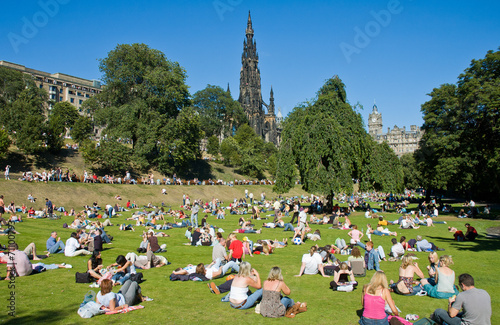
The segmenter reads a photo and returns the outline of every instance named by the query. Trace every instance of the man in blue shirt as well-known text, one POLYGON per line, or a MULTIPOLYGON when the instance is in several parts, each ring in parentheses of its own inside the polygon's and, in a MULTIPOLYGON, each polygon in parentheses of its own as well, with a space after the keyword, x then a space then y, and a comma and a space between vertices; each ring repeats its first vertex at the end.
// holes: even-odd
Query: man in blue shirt
POLYGON ((65 245, 64 244, 60 239, 60 237, 57 237, 57 232, 54 231, 49 238, 46 243, 46 247, 48 252, 52 254, 57 253, 63 253, 65 249, 65 245))

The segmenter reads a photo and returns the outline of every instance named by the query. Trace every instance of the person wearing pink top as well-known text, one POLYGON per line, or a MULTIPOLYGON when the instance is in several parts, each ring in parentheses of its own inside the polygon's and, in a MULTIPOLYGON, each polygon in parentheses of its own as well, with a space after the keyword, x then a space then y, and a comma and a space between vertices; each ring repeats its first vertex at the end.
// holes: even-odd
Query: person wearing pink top
POLYGON ((357 225, 353 225, 352 228, 352 229, 348 234, 351 238, 350 243, 354 245, 355 244, 360 241, 363 236, 364 236, 362 232, 358 230, 358 229, 357 225))
POLYGON ((388 288, 387 278, 384 272, 380 271, 377 271, 370 280, 370 283, 363 288, 362 302, 363 308, 363 314, 358 324, 365 325, 389 325, 388 316, 385 311, 385 303, 389 304, 391 310, 394 316, 400 316, 388 288))

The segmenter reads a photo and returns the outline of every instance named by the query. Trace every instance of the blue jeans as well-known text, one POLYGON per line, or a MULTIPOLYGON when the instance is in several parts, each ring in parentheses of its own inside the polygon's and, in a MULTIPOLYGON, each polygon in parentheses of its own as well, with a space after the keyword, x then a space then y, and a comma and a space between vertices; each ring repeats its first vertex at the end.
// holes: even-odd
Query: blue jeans
POLYGON ((262 289, 259 289, 248 297, 244 303, 236 305, 230 302, 232 308, 238 309, 242 309, 241 310, 250 308, 255 305, 256 302, 261 299, 262 295, 262 289))
POLYGON ((59 269, 58 268, 60 267, 56 264, 47 264, 41 263, 37 263, 32 266, 40 266, 46 269, 47 270, 59 269))
POLYGON ((112 280, 119 283, 121 285, 130 278, 131 274, 129 273, 125 274, 124 272, 119 272, 114 275, 113 274, 112 280))
POLYGON ((50 254, 60 253, 64 253, 65 247, 64 243, 61 241, 59 241, 51 247, 50 248, 48 251, 50 254))
POLYGON ((436 309, 433 314, 435 316, 431 317, 431 318, 438 323, 453 325, 460 325, 461 323, 461 318, 459 313, 456 317, 451 318, 446 310, 442 309, 436 309))
POLYGON ((294 300, 288 297, 283 297, 281 300, 281 302, 285 307, 287 309, 293 306, 294 304, 294 300))
POLYGON ((288 231, 294 231, 294 227, 293 224, 289 223, 285 223, 284 226, 284 231, 290 230, 288 231))
POLYGON ((198 213, 196 213, 191 215, 191 225, 196 228, 198 227, 198 213))
POLYGON ((358 323, 361 325, 385 325, 389 324, 388 318, 387 316, 383 319, 372 319, 366 318, 362 316, 358 323))
POLYGON ((176 228, 180 228, 187 227, 188 225, 188 221, 183 220, 181 224, 182 225, 172 224, 172 227, 176 228))
MULTIPOLYGON (((222 268, 221 276, 224 276, 229 269, 231 269, 236 272, 239 272, 239 265, 233 261, 228 261, 222 268)), ((215 263, 213 267, 219 269, 221 264, 221 259, 219 258, 217 258, 215 263)))

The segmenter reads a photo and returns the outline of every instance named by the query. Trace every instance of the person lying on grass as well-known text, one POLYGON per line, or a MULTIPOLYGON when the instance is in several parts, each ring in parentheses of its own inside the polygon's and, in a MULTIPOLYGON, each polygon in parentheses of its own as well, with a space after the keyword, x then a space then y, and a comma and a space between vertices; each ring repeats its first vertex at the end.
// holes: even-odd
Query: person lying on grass
POLYGON ((96 297, 96 302, 110 309, 111 311, 123 309, 145 301, 151 301, 152 299, 146 296, 142 296, 141 288, 138 283, 134 281, 128 280, 124 283, 121 289, 117 294, 112 292, 113 285, 112 281, 108 279, 103 279, 100 285, 101 290, 98 293, 96 297))

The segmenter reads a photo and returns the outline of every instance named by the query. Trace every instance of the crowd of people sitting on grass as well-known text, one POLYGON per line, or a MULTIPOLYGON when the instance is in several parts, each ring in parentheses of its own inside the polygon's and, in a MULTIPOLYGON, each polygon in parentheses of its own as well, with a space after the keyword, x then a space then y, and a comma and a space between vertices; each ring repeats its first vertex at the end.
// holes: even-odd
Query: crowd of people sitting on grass
MULTIPOLYGON (((483 290, 475 289, 472 277, 467 274, 460 274, 458 284, 464 291, 460 294, 456 287, 452 256, 446 255, 438 256, 437 252, 443 250, 419 234, 408 240, 404 235, 397 239, 397 232, 388 230, 388 226, 419 230, 420 226, 432 227, 436 225, 434 209, 424 208, 432 204, 421 204, 417 210, 404 213, 398 220, 388 221, 381 214, 384 210, 402 208, 390 204, 401 199, 387 195, 380 211, 366 206, 360 197, 342 198, 351 203, 346 211, 336 206, 330 216, 323 213, 323 202, 320 196, 268 199, 263 192, 258 202, 251 193, 246 192, 244 198, 236 199, 227 206, 215 198, 207 202, 184 195, 180 211, 150 204, 139 208, 129 201, 123 209, 118 203, 100 207, 96 202, 77 213, 72 208, 67 214, 73 216, 75 220, 66 226, 75 230, 64 243, 54 230, 46 241, 47 254, 40 256, 34 243, 30 243, 23 252, 15 245, 9 245, 7 254, 0 256, 1 261, 7 264, 7 281, 15 271, 19 277, 59 268, 71 268, 70 264, 30 264, 29 254, 33 260, 46 258, 52 254, 63 253, 67 257, 88 255, 86 274, 95 287, 100 287, 96 302, 113 311, 123 309, 151 299, 142 295, 137 269, 145 270, 170 264, 164 255, 167 246, 158 239, 170 236, 164 231, 174 228, 186 228, 187 246, 212 246, 212 260, 175 269, 170 276, 171 281, 208 281, 224 277, 229 273, 237 273, 218 286, 211 281, 207 285, 214 294, 229 293, 221 299, 235 309, 247 309, 257 305, 261 315, 265 317, 292 317, 307 310, 307 303, 295 302, 290 296, 291 292, 278 265, 272 267, 265 281, 261 281, 259 272, 251 267, 248 258, 257 255, 269 255, 292 244, 301 245, 309 240, 313 242, 321 240, 321 229, 313 230, 310 225, 330 224, 332 229, 346 230, 332 244, 322 247, 314 244, 302 257, 297 277, 319 274, 324 277, 332 277, 328 287, 335 291, 354 291, 358 285, 357 277, 367 270, 375 271, 369 283, 362 290, 362 304, 364 308, 360 324, 387 324, 389 317, 398 317, 400 312, 390 294, 411 295, 425 295, 439 299, 450 299, 449 311, 436 310, 432 318, 452 324, 456 320, 484 319, 491 317, 491 305, 488 294, 483 290), (107 231, 112 224, 112 218, 130 209, 134 211, 124 224, 115 229, 136 231, 136 227, 144 227, 137 251, 117 256, 116 262, 106 267, 101 263, 104 246, 112 244, 113 237, 107 231), (381 261, 387 261, 384 248, 376 244, 378 236, 392 236, 389 261, 400 261, 398 280, 389 282, 381 269, 381 261), (224 238, 221 229, 208 221, 225 219, 225 210, 249 209, 250 218, 240 217, 238 221, 239 227, 224 238), (281 228, 294 234, 289 244, 287 237, 280 240, 260 239, 253 241, 246 234, 258 234, 260 238, 266 233, 255 226, 256 220, 266 219, 273 222, 263 222, 262 228, 281 228), (351 223, 349 214, 364 207, 373 220, 364 227, 351 223), (420 268, 414 252, 429 252, 428 278, 420 268), (482 311, 480 315, 465 306, 472 306, 482 311), (478 297, 483 303, 480 307, 471 297, 478 297), (122 286, 118 293, 112 293, 113 286, 122 286), (198 225, 198 212, 205 214, 198 225), (291 217, 290 223, 283 220, 287 217, 291 217), (7 259, 9 255, 15 257, 13 261, 7 259), (459 315, 461 308, 466 312, 459 315)), ((0 220, 4 225, 10 222, 23 222, 22 217, 12 221, 12 215, 29 213, 25 207, 18 212, 14 202, 6 207, 0 195, 0 220), (6 213, 12 214, 8 221, 1 216, 6 213)), ((465 234, 455 228, 447 228, 459 240, 475 240, 478 232, 467 222, 465 234)), ((45 216, 53 215, 55 206, 46 198, 44 210, 45 216)), ((36 199, 30 193, 27 199, 35 205, 36 199)))

